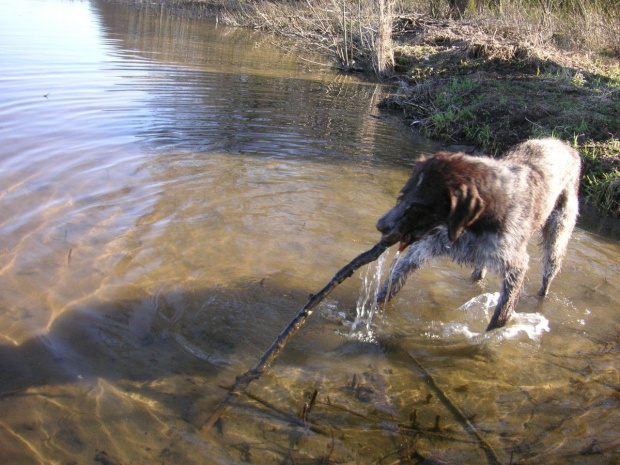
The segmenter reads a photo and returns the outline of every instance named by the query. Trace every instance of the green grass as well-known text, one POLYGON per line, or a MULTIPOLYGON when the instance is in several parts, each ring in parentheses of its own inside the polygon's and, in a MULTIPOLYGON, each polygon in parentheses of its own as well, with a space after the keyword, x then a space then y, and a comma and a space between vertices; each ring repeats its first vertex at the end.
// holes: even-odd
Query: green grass
MULTIPOLYGON (((449 143, 474 145, 490 155, 500 155, 510 147, 529 138, 553 136, 568 141, 577 147, 584 159, 583 179, 581 183, 582 195, 602 212, 620 217, 620 182, 619 178, 620 166, 620 64, 582 61, 577 68, 557 60, 543 60, 532 53, 524 61, 488 59, 484 55, 468 61, 465 67, 462 58, 454 47, 437 47, 429 54, 432 59, 415 62, 408 72, 406 83, 398 93, 383 101, 385 106, 404 110, 406 116, 418 122, 417 126, 424 135, 449 143)), ((398 48, 402 62, 408 61, 402 56, 410 51, 419 52, 414 46, 398 48)))
POLYGON ((588 202, 599 207, 603 211, 607 212, 613 216, 620 217, 620 172, 614 160, 620 157, 620 140, 614 139, 608 141, 604 144, 589 142, 581 146, 582 159, 584 164, 584 174, 581 185, 583 194, 588 202))

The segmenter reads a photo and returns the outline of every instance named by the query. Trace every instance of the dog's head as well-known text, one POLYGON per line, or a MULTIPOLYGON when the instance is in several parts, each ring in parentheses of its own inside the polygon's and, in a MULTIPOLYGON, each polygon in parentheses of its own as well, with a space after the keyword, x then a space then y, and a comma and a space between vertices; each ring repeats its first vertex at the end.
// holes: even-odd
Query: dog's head
POLYGON ((485 203, 479 194, 475 183, 471 165, 467 163, 462 155, 442 152, 428 159, 422 158, 417 164, 412 175, 400 192, 396 205, 378 220, 377 228, 382 234, 382 241, 392 245, 400 241, 400 250, 421 239, 442 229, 447 228, 449 240, 454 243, 465 229, 470 226, 483 214, 485 203))

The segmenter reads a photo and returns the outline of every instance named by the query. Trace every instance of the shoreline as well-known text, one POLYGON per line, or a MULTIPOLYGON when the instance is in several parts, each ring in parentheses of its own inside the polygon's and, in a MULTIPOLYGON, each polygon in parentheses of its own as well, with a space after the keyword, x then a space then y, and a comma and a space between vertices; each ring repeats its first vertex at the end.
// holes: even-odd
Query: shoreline
MULTIPOLYGON (((467 145, 491 156, 498 156, 516 144, 530 138, 554 136, 573 144, 581 152, 583 164, 580 197, 583 214, 590 226, 598 216, 597 232, 620 238, 620 60, 592 60, 586 55, 575 52, 565 53, 549 48, 531 46, 505 32, 503 38, 489 37, 470 21, 449 19, 437 20, 424 15, 400 16, 393 19, 394 70, 382 76, 374 75, 374 80, 399 84, 399 89, 380 103, 381 107, 402 112, 404 122, 425 137, 451 145, 467 145)), ((287 37, 302 48, 321 52, 338 68, 362 73, 373 80, 371 57, 352 43, 349 51, 318 46, 296 26, 265 22, 266 13, 256 14, 256 4, 229 0, 101 0, 136 7, 158 9, 193 18, 211 20, 227 25, 260 29, 287 37), (349 62, 343 67, 343 52, 349 62)), ((262 1, 259 5, 270 5, 269 16, 277 17, 288 6, 262 1)))

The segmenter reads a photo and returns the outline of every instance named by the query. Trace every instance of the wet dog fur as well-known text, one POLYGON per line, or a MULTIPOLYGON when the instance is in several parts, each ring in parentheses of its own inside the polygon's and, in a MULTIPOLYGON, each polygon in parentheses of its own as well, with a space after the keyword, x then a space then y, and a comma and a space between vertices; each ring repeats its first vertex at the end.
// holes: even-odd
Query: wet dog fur
POLYGON ((382 241, 392 244, 400 243, 400 250, 409 248, 384 283, 377 297, 378 302, 389 301, 404 285, 409 275, 433 257, 446 256, 456 262, 475 267, 472 278, 478 280, 484 277, 488 269, 496 271, 503 279, 499 301, 486 330, 504 326, 511 316, 517 304, 529 262, 527 246, 535 231, 540 230, 543 266, 542 285, 538 294, 541 298, 547 295, 550 284, 560 269, 578 214, 578 187, 580 175, 580 157, 576 150, 556 139, 540 139, 525 142, 515 147, 501 160, 458 153, 441 152, 429 158, 422 158, 417 164, 412 175, 401 191, 395 206, 379 219, 376 227, 382 234, 382 241))

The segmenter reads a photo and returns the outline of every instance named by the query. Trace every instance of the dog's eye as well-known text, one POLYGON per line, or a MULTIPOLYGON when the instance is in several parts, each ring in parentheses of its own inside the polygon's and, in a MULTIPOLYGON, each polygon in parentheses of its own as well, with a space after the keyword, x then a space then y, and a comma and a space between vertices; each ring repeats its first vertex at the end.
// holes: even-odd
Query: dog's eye
POLYGON ((409 202, 405 207, 405 211, 408 211, 412 209, 419 211, 426 209, 427 209, 427 205, 419 201, 415 201, 413 202, 409 202))
POLYGON ((424 173, 421 173, 418 180, 416 184, 416 187, 418 187, 422 184, 424 177, 424 173))

